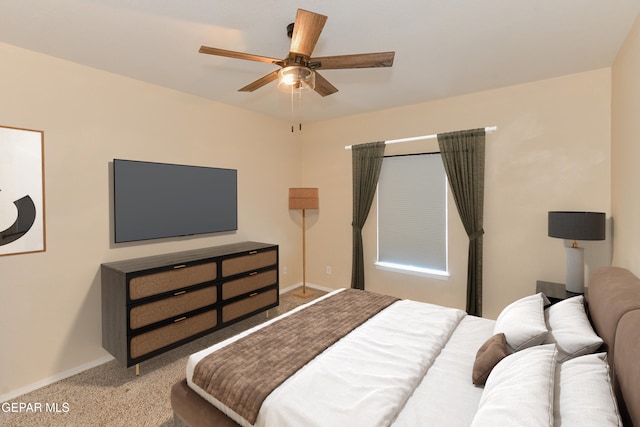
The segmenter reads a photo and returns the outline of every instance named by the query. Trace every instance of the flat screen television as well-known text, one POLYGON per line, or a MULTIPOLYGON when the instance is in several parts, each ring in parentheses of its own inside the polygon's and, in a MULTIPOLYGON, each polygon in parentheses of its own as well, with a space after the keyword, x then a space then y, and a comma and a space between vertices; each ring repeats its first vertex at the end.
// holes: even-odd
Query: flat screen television
POLYGON ((117 243, 230 231, 237 230, 237 170, 117 159, 113 160, 114 233, 117 243))

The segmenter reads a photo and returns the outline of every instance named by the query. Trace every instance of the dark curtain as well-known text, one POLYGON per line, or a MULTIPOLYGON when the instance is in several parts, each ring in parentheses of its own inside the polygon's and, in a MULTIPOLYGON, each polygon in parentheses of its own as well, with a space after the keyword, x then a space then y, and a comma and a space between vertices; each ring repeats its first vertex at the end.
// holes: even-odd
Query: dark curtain
POLYGON ((466 232, 469 238, 468 259, 467 294, 466 310, 470 315, 482 316, 482 279, 483 233, 484 171, 485 147, 485 129, 474 129, 470 130, 438 134, 438 141, 445 169, 457 208, 466 232))
POLYGON ((353 199, 353 219, 352 223, 353 235, 352 278, 351 287, 357 289, 364 289, 364 265, 363 252, 362 229, 368 216, 375 193, 384 155, 385 142, 375 142, 352 146, 353 199))

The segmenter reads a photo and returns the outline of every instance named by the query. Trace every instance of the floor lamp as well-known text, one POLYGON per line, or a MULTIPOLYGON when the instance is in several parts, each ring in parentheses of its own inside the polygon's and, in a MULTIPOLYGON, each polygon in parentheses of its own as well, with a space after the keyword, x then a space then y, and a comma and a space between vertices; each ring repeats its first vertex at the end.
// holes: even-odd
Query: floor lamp
POLYGON ((566 290, 575 293, 584 293, 584 249, 578 245, 577 240, 605 240, 605 230, 606 222, 605 213, 593 212, 552 211, 548 213, 548 236, 551 237, 573 240, 572 246, 566 247, 567 262, 566 279, 566 290))
POLYGON ((302 209, 302 258, 303 262, 302 267, 302 289, 293 294, 300 297, 311 297, 315 293, 306 289, 306 276, 305 272, 306 264, 306 253, 305 245, 306 247, 305 234, 306 230, 305 221, 305 210, 310 209, 318 209, 319 205, 318 188, 289 188, 289 209, 302 209))

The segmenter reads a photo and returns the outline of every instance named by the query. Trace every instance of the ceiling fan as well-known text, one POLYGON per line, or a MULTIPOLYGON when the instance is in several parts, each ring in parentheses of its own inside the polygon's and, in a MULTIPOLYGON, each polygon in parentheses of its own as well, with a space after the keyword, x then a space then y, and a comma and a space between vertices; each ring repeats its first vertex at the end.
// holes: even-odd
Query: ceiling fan
POLYGON ((198 50, 201 53, 274 64, 280 66, 281 70, 276 70, 243 87, 239 91, 251 92, 271 82, 279 79, 280 83, 296 89, 303 88, 313 89, 323 97, 339 91, 332 84, 319 74, 316 70, 386 67, 391 67, 393 63, 395 52, 385 52, 317 57, 311 56, 328 16, 326 16, 298 8, 295 21, 287 27, 288 34, 291 39, 290 51, 287 57, 282 59, 268 57, 203 46, 198 50))

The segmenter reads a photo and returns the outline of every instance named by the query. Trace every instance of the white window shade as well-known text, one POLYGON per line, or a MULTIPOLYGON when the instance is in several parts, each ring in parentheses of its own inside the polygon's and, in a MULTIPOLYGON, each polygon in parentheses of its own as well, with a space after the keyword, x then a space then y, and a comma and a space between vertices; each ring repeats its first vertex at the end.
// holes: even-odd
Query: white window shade
POLYGON ((383 161, 378 187, 378 264, 413 270, 440 273, 447 272, 447 181, 440 154, 423 154, 418 155, 387 157, 383 161))

